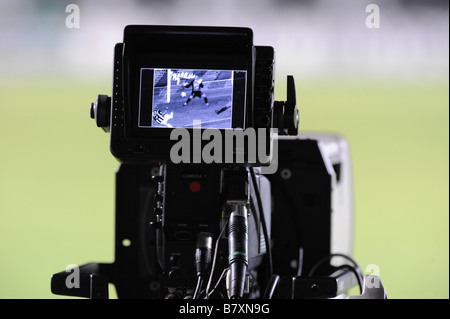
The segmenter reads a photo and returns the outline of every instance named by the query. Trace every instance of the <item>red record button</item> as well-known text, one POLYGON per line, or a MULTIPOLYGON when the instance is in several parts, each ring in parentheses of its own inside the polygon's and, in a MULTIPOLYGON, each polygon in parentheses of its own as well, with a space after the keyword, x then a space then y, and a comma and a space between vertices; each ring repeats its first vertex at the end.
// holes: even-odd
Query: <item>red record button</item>
POLYGON ((195 181, 193 182, 189 185, 189 187, 191 192, 196 192, 200 191, 201 187, 200 183, 196 181, 195 181))

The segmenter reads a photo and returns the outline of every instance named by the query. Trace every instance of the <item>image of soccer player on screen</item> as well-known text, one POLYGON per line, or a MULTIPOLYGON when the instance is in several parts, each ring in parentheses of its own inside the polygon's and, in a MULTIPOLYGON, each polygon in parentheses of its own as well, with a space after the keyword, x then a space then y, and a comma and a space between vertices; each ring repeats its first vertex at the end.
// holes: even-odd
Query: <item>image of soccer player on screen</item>
POLYGON ((186 106, 190 101, 196 97, 201 98, 203 98, 206 106, 209 106, 208 99, 206 95, 202 90, 204 87, 203 83, 203 79, 201 78, 196 77, 196 78, 192 80, 183 87, 187 88, 191 88, 191 94, 183 105, 184 106, 186 106))

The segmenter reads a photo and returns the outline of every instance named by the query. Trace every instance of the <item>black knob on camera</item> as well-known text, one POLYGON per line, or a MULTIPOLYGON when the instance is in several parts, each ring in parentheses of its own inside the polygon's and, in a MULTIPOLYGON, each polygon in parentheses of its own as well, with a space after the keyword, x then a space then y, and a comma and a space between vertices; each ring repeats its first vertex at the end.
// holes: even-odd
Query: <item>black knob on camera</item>
POLYGON ((91 103, 90 114, 91 118, 95 119, 97 126, 102 128, 105 132, 109 132, 110 122, 111 101, 111 97, 104 95, 99 95, 94 103, 91 103))
POLYGON ((287 97, 286 101, 275 101, 273 111, 273 119, 274 127, 278 128, 278 135, 298 135, 299 115, 298 110, 296 104, 296 98, 295 85, 293 76, 287 76, 287 97))

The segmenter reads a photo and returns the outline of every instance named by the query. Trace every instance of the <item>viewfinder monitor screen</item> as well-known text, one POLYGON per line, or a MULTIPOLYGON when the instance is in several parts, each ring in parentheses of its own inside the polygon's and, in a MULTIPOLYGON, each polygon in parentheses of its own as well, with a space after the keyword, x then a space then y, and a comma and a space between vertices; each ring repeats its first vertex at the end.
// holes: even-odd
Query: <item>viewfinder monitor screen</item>
POLYGON ((197 127, 222 129, 243 128, 245 119, 246 88, 247 72, 243 70, 178 69, 162 68, 141 68, 140 73, 139 111, 138 127, 143 128, 192 128, 197 127))

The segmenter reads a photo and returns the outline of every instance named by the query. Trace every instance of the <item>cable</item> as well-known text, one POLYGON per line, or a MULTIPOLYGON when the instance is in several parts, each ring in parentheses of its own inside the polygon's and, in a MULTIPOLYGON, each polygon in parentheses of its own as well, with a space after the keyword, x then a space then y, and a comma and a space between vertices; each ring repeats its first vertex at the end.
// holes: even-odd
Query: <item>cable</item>
POLYGON ((279 282, 280 276, 278 275, 273 275, 270 280, 266 288, 265 294, 264 295, 264 299, 272 299, 274 293, 277 286, 279 282))
POLYGON ((354 268, 349 265, 343 265, 340 267, 345 266, 351 268, 357 279, 361 294, 363 289, 362 285, 363 279, 363 275, 361 271, 361 269, 358 263, 352 258, 346 255, 338 253, 333 253, 335 254, 330 254, 318 261, 311 269, 308 274, 308 276, 312 276, 317 269, 325 262, 330 260, 335 257, 341 257, 345 259, 346 259, 354 264, 354 268))
POLYGON ((198 278, 197 285, 192 299, 197 299, 198 294, 201 290, 203 283, 203 278, 207 271, 211 262, 212 234, 207 232, 199 232, 197 235, 197 241, 195 255, 195 265, 196 271, 198 278))
POLYGON ((202 276, 198 276, 198 279, 196 287, 194 292, 193 299, 197 299, 199 294, 201 290, 201 286, 203 285, 203 280, 202 276))
POLYGON ((253 186, 255 193, 258 205, 259 212, 261 223, 263 228, 263 232, 266 244, 266 249, 268 260, 269 274, 268 278, 271 278, 273 275, 272 251, 271 246, 271 242, 268 234, 262 202, 259 190, 257 186, 256 178, 255 173, 253 168, 249 168, 253 186))
POLYGON ((211 291, 211 292, 208 293, 208 298, 213 293, 220 283, 220 282, 225 274, 229 269, 230 268, 225 268, 222 272, 221 276, 220 276, 215 285, 211 291))
POLYGON ((254 206, 254 201, 252 197, 250 197, 250 208, 252 212, 258 212, 258 214, 255 213, 254 216, 256 228, 257 235, 258 241, 258 254, 261 253, 261 233, 260 220, 259 213, 256 209, 255 204, 254 206))
POLYGON ((298 264, 297 275, 298 277, 302 276, 303 266, 303 249, 301 246, 299 249, 299 257, 298 264))
POLYGON ((209 290, 211 283, 215 266, 217 255, 218 247, 220 240, 222 237, 224 232, 227 227, 228 223, 228 218, 223 226, 221 231, 217 239, 215 244, 214 253, 212 261, 212 265, 210 274, 207 285, 205 299, 209 299, 209 290))
POLYGON ((236 204, 233 207, 229 217, 228 236, 228 249, 229 276, 227 279, 227 289, 231 300, 232 299, 242 299, 244 294, 246 283, 246 276, 248 265, 248 219, 246 205, 236 204))
POLYGON ((359 276, 359 274, 356 268, 349 265, 341 265, 343 266, 339 266, 338 269, 342 269, 346 268, 350 270, 354 274, 357 279, 360 292, 361 295, 363 292, 362 282, 359 276))

